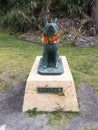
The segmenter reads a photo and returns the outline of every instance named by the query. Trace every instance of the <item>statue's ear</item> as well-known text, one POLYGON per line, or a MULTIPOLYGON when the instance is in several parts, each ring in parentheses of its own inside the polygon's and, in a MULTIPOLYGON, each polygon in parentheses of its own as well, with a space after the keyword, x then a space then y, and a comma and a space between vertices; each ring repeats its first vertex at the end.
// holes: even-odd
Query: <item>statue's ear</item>
POLYGON ((55 18, 54 23, 58 25, 58 21, 57 18, 55 18))

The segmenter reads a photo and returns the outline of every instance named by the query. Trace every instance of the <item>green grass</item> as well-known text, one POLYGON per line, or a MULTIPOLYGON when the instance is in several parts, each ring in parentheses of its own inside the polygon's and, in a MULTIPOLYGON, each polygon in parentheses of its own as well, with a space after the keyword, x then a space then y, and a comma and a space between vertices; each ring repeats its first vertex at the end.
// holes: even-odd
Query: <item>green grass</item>
MULTIPOLYGON (((36 45, 32 43, 23 41, 18 39, 13 36, 8 35, 4 33, 0 33, 0 90, 7 88, 12 85, 16 85, 27 80, 28 75, 30 71, 34 61, 37 55, 42 55, 42 46, 36 45)), ((60 47, 59 49, 59 53, 60 55, 64 55, 66 56, 75 82, 77 89, 79 86, 80 82, 85 82, 90 85, 93 86, 98 92, 98 48, 84 48, 66 47, 60 47)))
POLYGON ((26 42, 21 40, 17 40, 14 36, 10 36, 6 34, 2 33, 0 33, 0 88, 1 90, 8 87, 8 86, 15 85, 16 85, 22 82, 26 81, 27 78, 32 66, 36 56, 39 55, 41 55, 42 51, 42 48, 39 46, 32 43, 26 42))
POLYGON ((64 126, 68 124, 72 118, 77 117, 75 116, 80 116, 81 113, 77 112, 64 112, 60 109, 58 109, 50 113, 47 113, 48 120, 48 124, 54 126, 64 126))
POLYGON ((33 108, 32 110, 30 109, 25 112, 27 113, 29 117, 37 116, 38 115, 37 108, 33 108))
POLYGON ((37 111, 37 108, 32 108, 34 109, 30 109, 26 111, 27 115, 30 117, 36 117, 36 116, 44 113, 44 115, 45 113, 48 119, 48 122, 46 122, 50 125, 55 126, 64 126, 68 124, 72 118, 77 117, 75 116, 79 116, 82 114, 79 112, 64 112, 62 108, 56 108, 55 111, 51 112, 47 112, 37 111))
POLYGON ((84 130, 98 130, 98 128, 87 128, 84 130))
POLYGON ((97 91, 98 89, 98 48, 60 48, 60 54, 62 55, 66 55, 66 56, 68 60, 68 62, 70 66, 71 71, 77 87, 78 87, 80 82, 85 82, 90 85, 94 87, 97 91))

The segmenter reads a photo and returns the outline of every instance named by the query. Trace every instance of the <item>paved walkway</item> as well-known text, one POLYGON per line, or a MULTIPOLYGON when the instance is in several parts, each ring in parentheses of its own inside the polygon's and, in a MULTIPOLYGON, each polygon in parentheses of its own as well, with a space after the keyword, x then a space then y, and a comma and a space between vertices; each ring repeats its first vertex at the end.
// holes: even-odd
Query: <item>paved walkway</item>
POLYGON ((54 127, 47 124, 47 122, 48 120, 46 115, 45 114, 39 115, 38 116, 34 118, 30 118, 25 114, 21 112, 23 103, 24 91, 25 87, 25 83, 23 83, 18 86, 12 87, 2 93, 0 93, 0 130, 85 130, 85 128, 89 128, 93 127, 94 128, 98 128, 98 94, 94 91, 92 87, 85 85, 87 84, 82 83, 80 86, 80 88, 77 93, 79 99, 80 105, 81 116, 71 119, 68 125, 66 126, 60 126, 54 127))

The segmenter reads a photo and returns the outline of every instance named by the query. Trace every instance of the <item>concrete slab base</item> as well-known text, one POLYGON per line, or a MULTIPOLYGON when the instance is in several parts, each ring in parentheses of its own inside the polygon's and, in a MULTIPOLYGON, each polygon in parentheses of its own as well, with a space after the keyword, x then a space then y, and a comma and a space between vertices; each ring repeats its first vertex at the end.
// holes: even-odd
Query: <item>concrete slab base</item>
POLYGON ((23 112, 27 111, 28 109, 32 109, 36 107, 38 111, 47 111, 49 112, 54 111, 58 108, 62 108, 65 111, 73 111, 77 112, 79 111, 77 98, 75 88, 74 81, 71 74, 66 57, 64 56, 59 56, 61 57, 64 69, 64 73, 60 75, 41 75, 37 73, 37 70, 38 66, 41 56, 37 56, 34 63, 31 71, 27 80, 25 92, 23 107, 23 112), (59 87, 63 88, 63 95, 61 95, 54 93, 38 93, 37 90, 38 87, 45 88, 45 87, 54 88, 59 88, 59 87))

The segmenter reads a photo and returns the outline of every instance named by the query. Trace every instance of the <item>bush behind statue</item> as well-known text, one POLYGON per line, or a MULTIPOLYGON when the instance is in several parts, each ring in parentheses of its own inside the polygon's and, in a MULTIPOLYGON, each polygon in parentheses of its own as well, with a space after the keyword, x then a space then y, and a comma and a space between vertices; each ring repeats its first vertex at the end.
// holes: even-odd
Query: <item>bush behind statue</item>
POLYGON ((3 28, 9 28, 11 31, 16 32, 24 32, 28 30, 31 26, 31 20, 28 16, 24 15, 26 14, 21 11, 16 10, 12 10, 11 12, 6 15, 7 16, 2 17, 1 24, 3 28))
POLYGON ((51 0, 43 0, 42 2, 39 0, 7 0, 2 0, 0 4, 0 11, 2 14, 0 13, 0 17, 2 17, 0 21, 0 23, 3 28, 7 28, 13 32, 25 32, 31 29, 31 30, 35 30, 42 29, 43 25, 43 20, 46 14, 45 13, 48 8, 52 14, 54 14, 60 18, 63 17, 67 16, 76 17, 84 17, 84 14, 91 16, 92 15, 92 11, 93 5, 95 0, 85 1, 87 0, 60 0, 62 1, 56 0, 57 1, 51 0))

